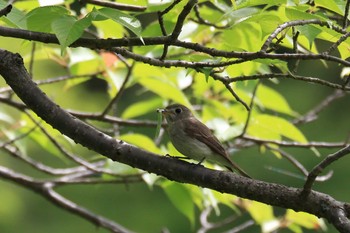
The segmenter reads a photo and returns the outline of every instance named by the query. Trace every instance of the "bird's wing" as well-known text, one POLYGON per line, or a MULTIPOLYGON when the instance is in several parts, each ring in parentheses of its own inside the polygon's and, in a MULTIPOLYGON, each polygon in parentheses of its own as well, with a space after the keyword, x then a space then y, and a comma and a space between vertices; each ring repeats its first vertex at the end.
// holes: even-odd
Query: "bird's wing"
POLYGON ((205 144, 209 147, 216 153, 221 155, 227 158, 227 154, 225 150, 220 141, 216 138, 208 127, 201 122, 194 118, 188 118, 190 119, 185 119, 189 121, 190 121, 186 126, 184 129, 187 135, 193 135, 193 137, 205 144), (203 127, 198 127, 196 126, 200 124, 203 127))
MULTIPOLYGON (((188 119, 184 119, 189 121, 191 122, 186 122, 186 127, 184 127, 184 130, 187 135, 193 135, 193 137, 205 144, 210 148, 216 153, 222 156, 228 163, 229 164, 238 171, 240 172, 240 174, 246 177, 251 178, 250 176, 235 163, 229 158, 227 153, 221 143, 215 136, 208 127, 198 120, 194 118, 190 118, 188 119), (202 125, 204 127, 198 127, 198 125, 202 125)), ((227 168, 232 171, 233 170, 228 167, 227 168)))

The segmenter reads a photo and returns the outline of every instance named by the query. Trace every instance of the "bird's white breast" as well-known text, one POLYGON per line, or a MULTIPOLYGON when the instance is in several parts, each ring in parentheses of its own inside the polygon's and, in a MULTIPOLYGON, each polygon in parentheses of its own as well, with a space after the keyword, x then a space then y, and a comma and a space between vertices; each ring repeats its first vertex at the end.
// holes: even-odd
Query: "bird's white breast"
POLYGON ((175 148, 181 153, 187 157, 199 161, 205 158, 209 160, 212 160, 212 156, 214 156, 212 150, 206 145, 198 140, 194 138, 192 138, 185 134, 185 131, 181 130, 169 125, 168 130, 169 135, 172 142, 175 148))

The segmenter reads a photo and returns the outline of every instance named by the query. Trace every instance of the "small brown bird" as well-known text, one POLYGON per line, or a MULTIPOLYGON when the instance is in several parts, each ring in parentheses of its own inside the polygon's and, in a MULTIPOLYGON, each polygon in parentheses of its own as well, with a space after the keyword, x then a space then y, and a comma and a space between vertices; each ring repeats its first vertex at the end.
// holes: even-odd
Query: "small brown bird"
POLYGON ((226 167, 232 171, 232 168, 236 169, 240 174, 246 177, 251 178, 250 176, 231 160, 223 146, 217 138, 213 134, 209 128, 197 119, 194 116, 188 108, 179 104, 168 105, 165 109, 159 109, 165 117, 168 124, 167 129, 170 139, 177 150, 187 157, 199 161, 199 164, 206 159, 212 162, 218 163, 226 167))

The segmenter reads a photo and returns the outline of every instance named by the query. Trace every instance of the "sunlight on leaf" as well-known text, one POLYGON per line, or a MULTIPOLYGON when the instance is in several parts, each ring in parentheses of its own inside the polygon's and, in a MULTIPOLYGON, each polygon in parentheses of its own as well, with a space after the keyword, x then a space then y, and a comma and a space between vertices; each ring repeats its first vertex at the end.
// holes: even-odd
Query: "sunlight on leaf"
POLYGON ((122 25, 130 30, 142 40, 141 33, 142 28, 141 25, 140 21, 136 18, 130 15, 124 13, 118 10, 109 8, 102 8, 97 10, 95 7, 93 17, 92 19, 95 20, 99 16, 105 17, 105 19, 111 19, 116 22, 122 25))
POLYGON ((280 117, 263 114, 259 114, 252 117, 250 124, 248 128, 248 133, 249 135, 264 139, 274 139, 276 140, 281 139, 282 136, 301 143, 306 143, 307 140, 300 130, 290 122, 280 117))
POLYGON ((182 105, 190 106, 190 104, 184 93, 171 82, 166 79, 161 78, 153 76, 149 76, 147 77, 143 77, 138 79, 139 83, 153 92, 166 99, 170 99, 177 103, 184 104, 182 105))
POLYGON ((51 32, 51 26, 52 22, 64 16, 66 16, 70 15, 70 12, 65 8, 61 6, 44 6, 46 7, 42 7, 36 8, 28 13, 25 18, 25 19, 27 23, 27 28, 30 30, 38 31, 43 32, 51 32))
POLYGON ((75 41, 80 38, 86 28, 90 26, 91 22, 92 21, 88 18, 84 18, 80 20, 76 20, 76 18, 72 16, 63 16, 53 21, 51 25, 52 29, 59 41, 61 46, 61 50, 65 49, 67 47, 73 43, 75 41))
POLYGON ((250 214, 255 221, 259 223, 261 223, 275 219, 275 217, 273 213, 273 209, 272 206, 264 204, 259 202, 253 201, 246 201, 247 203, 247 209, 250 214))
POLYGON ((129 105, 123 112, 121 116, 123 118, 128 119, 138 117, 151 112, 156 113, 156 109, 162 106, 162 99, 158 97, 159 98, 151 98, 144 101, 139 101, 135 103, 129 105))
MULTIPOLYGON (((26 20, 24 20, 25 16, 25 14, 14 6, 13 5, 11 12, 6 15, 8 16, 4 17, 0 17, 0 22, 5 22, 8 26, 16 28, 26 29, 26 20)), ((8 4, 7 2, 1 1, 0 2, 0 9, 1 9, 5 8, 8 4)))
POLYGON ((152 173, 144 173, 143 175, 142 173, 142 178, 148 186, 148 187, 152 189, 154 185, 160 178, 161 177, 157 175, 152 173))
POLYGON ((257 92, 256 96, 258 101, 256 101, 256 103, 265 108, 278 112, 286 114, 293 116, 296 116, 296 114, 290 107, 288 103, 283 96, 273 89, 264 85, 260 85, 257 92))
POLYGON ((286 214, 285 216, 286 220, 291 221, 289 222, 297 224, 305 228, 310 229, 320 229, 326 230, 326 227, 324 222, 323 219, 317 217, 308 213, 302 212, 296 212, 290 209, 288 209, 286 214))

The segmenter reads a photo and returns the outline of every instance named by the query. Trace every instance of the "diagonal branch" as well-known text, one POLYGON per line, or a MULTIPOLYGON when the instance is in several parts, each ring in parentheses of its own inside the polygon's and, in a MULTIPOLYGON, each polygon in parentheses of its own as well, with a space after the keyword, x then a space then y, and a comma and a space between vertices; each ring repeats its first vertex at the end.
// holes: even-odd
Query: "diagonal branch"
POLYGON ((346 155, 350 153, 350 145, 334 153, 327 156, 326 158, 313 168, 311 172, 310 172, 304 185, 304 187, 302 195, 308 195, 311 191, 312 186, 316 179, 319 174, 328 166, 332 163, 346 155))
POLYGON ((10 5, 8 5, 2 9, 0 11, 0 18, 2 16, 6 16, 7 14, 11 12, 12 8, 12 7, 11 3, 10 5))
POLYGON ((197 0, 189 0, 187 4, 186 4, 184 8, 179 15, 173 31, 171 35, 171 39, 174 40, 176 40, 179 36, 182 30, 184 23, 185 20, 187 16, 190 12, 194 6, 197 2, 197 0))
POLYGON ((108 229, 113 232, 123 233, 127 233, 131 232, 118 224, 101 216, 95 214, 88 210, 65 198, 58 193, 53 190, 53 183, 47 182, 41 182, 36 180, 31 177, 15 172, 5 167, 0 166, 0 177, 14 182, 38 193, 58 206, 65 209, 86 219, 98 226, 108 229))
POLYGON ((23 64, 23 60, 18 54, 14 54, 0 49, 0 74, 12 88, 19 98, 39 116, 49 124, 78 143, 107 157, 115 161, 127 164, 178 182, 193 184, 222 192, 236 195, 243 198, 251 199, 275 206, 292 209, 296 211, 303 211, 321 217, 325 218, 330 222, 341 232, 349 232, 350 226, 350 221, 345 217, 350 215, 349 208, 344 208, 347 204, 336 200, 330 196, 319 192, 312 191, 306 196, 301 196, 302 189, 288 187, 283 185, 249 179, 230 172, 226 172, 208 169, 201 166, 194 166, 184 161, 164 156, 160 156, 138 148, 122 141, 113 139, 113 138, 98 131, 92 127, 74 117, 62 109, 49 99, 35 84, 29 77, 27 72, 23 64))

